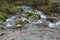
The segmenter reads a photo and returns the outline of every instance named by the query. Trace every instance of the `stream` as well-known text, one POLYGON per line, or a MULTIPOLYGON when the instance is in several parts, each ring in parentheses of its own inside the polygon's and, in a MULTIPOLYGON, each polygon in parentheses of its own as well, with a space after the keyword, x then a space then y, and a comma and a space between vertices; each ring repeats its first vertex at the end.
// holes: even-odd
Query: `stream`
MULTIPOLYGON (((38 25, 43 24, 44 25, 48 25, 46 26, 52 28, 56 27, 60 27, 60 20, 56 22, 53 23, 46 20, 48 18, 47 15, 46 16, 43 12, 36 9, 33 9, 27 6, 23 5, 22 6, 18 6, 18 8, 22 8, 23 10, 23 12, 18 15, 15 15, 10 18, 6 19, 6 22, 3 24, 7 27, 9 27, 10 25, 10 27, 15 25, 15 20, 18 19, 22 19, 24 21, 25 20, 29 22, 28 24, 31 23, 29 24, 38 25), (36 22, 32 22, 33 18, 32 20, 31 18, 28 19, 24 17, 26 12, 32 12, 30 11, 34 10, 34 12, 40 15, 41 19, 33 19, 35 20, 36 20, 36 22)), ((56 18, 56 20, 57 20, 57 19, 56 18)))
MULTIPOLYGON (((53 23, 53 22, 51 22, 47 20, 48 16, 44 14, 45 13, 36 9, 34 9, 28 6, 22 5, 21 6, 17 6, 18 8, 22 8, 23 9, 23 12, 19 13, 20 14, 14 15, 7 19, 6 19, 6 22, 3 23, 2 25, 0 25, 1 26, 7 28, 7 27, 14 27, 14 26, 23 26, 21 30, 21 33, 18 32, 19 36, 18 36, 18 39, 15 40, 50 40, 49 38, 50 38, 50 36, 48 36, 48 35, 51 35, 51 36, 53 35, 54 36, 54 34, 52 34, 52 32, 44 32, 44 31, 43 32, 36 31, 40 29, 40 25, 41 27, 51 28, 52 29, 52 28, 56 28, 60 30, 60 20, 59 19, 55 19, 57 21, 53 23), (36 18, 27 18, 25 17, 26 12, 30 12, 34 10, 35 14, 37 14, 40 15, 40 19, 36 19, 36 18), (21 25, 20 24, 16 24, 16 20, 22 20, 24 23, 21 25), (44 36, 44 35, 47 35, 47 36, 44 36), (33 20, 35 20, 33 21, 33 20), (42 34, 40 35, 40 34, 42 34), (57 20, 58 20, 58 21, 57 20), (44 34, 45 33, 45 34, 44 34), (51 33, 51 34, 50 33, 51 33), (43 36, 43 37, 42 37, 43 36), (48 36, 48 37, 47 37, 48 36)), ((13 36, 10 38, 8 37, 8 39, 7 38, 4 39, 4 38, 2 40, 13 40, 14 38, 13 36), (11 39, 12 38, 12 39, 11 39)), ((12 30, 5 30, 5 31, 3 31, 3 34, 5 32, 9 33, 9 32, 14 32, 12 30)), ((53 37, 51 37, 52 39, 51 40, 55 40, 55 39, 53 39, 53 37)), ((13 34, 16 35, 16 34, 13 34)), ((0 33, 1 34, 1 33, 0 33)), ((5 36, 6 36, 6 35, 5 36)))

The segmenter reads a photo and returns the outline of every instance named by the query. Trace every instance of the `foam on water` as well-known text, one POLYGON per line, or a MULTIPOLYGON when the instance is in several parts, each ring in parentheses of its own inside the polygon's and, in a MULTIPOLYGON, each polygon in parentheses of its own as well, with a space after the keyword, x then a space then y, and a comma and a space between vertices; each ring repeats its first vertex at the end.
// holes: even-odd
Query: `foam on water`
POLYGON ((6 20, 6 26, 9 27, 16 25, 15 24, 15 20, 10 18, 6 20))
POLYGON ((46 19, 47 18, 47 14, 46 16, 43 12, 36 10, 35 11, 36 13, 40 15, 40 17, 46 19))

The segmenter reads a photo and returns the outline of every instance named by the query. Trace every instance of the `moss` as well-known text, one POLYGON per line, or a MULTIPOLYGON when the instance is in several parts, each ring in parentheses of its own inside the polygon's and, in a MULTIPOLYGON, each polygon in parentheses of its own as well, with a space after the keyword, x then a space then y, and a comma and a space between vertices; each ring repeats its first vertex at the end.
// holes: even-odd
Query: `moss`
POLYGON ((24 23, 25 22, 20 19, 17 19, 16 22, 16 29, 21 29, 23 27, 24 23))
POLYGON ((25 17, 28 18, 40 18, 40 15, 39 15, 32 11, 33 12, 27 12, 25 17))
POLYGON ((24 22, 22 20, 18 19, 16 21, 16 25, 20 24, 21 26, 24 22))

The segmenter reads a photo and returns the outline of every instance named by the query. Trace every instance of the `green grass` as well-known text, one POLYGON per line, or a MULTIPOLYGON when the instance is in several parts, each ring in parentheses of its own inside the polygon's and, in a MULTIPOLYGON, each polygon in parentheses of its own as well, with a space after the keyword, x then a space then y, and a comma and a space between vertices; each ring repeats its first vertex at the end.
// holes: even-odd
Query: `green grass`
POLYGON ((14 8, 6 8, 6 12, 13 14, 20 12, 24 11, 23 10, 22 8, 12 7, 14 8))
POLYGON ((5 21, 7 17, 6 13, 0 12, 0 24, 1 24, 5 21))

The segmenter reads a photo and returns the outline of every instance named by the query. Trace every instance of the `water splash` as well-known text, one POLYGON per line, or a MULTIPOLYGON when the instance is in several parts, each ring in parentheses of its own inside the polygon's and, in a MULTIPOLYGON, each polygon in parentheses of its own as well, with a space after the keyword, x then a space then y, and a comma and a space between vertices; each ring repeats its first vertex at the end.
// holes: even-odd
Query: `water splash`
POLYGON ((16 25, 15 24, 15 19, 10 18, 6 20, 6 26, 9 27, 16 25))
POLYGON ((35 10, 36 13, 40 15, 40 17, 46 19, 47 17, 47 15, 46 15, 42 12, 38 10, 35 10))

